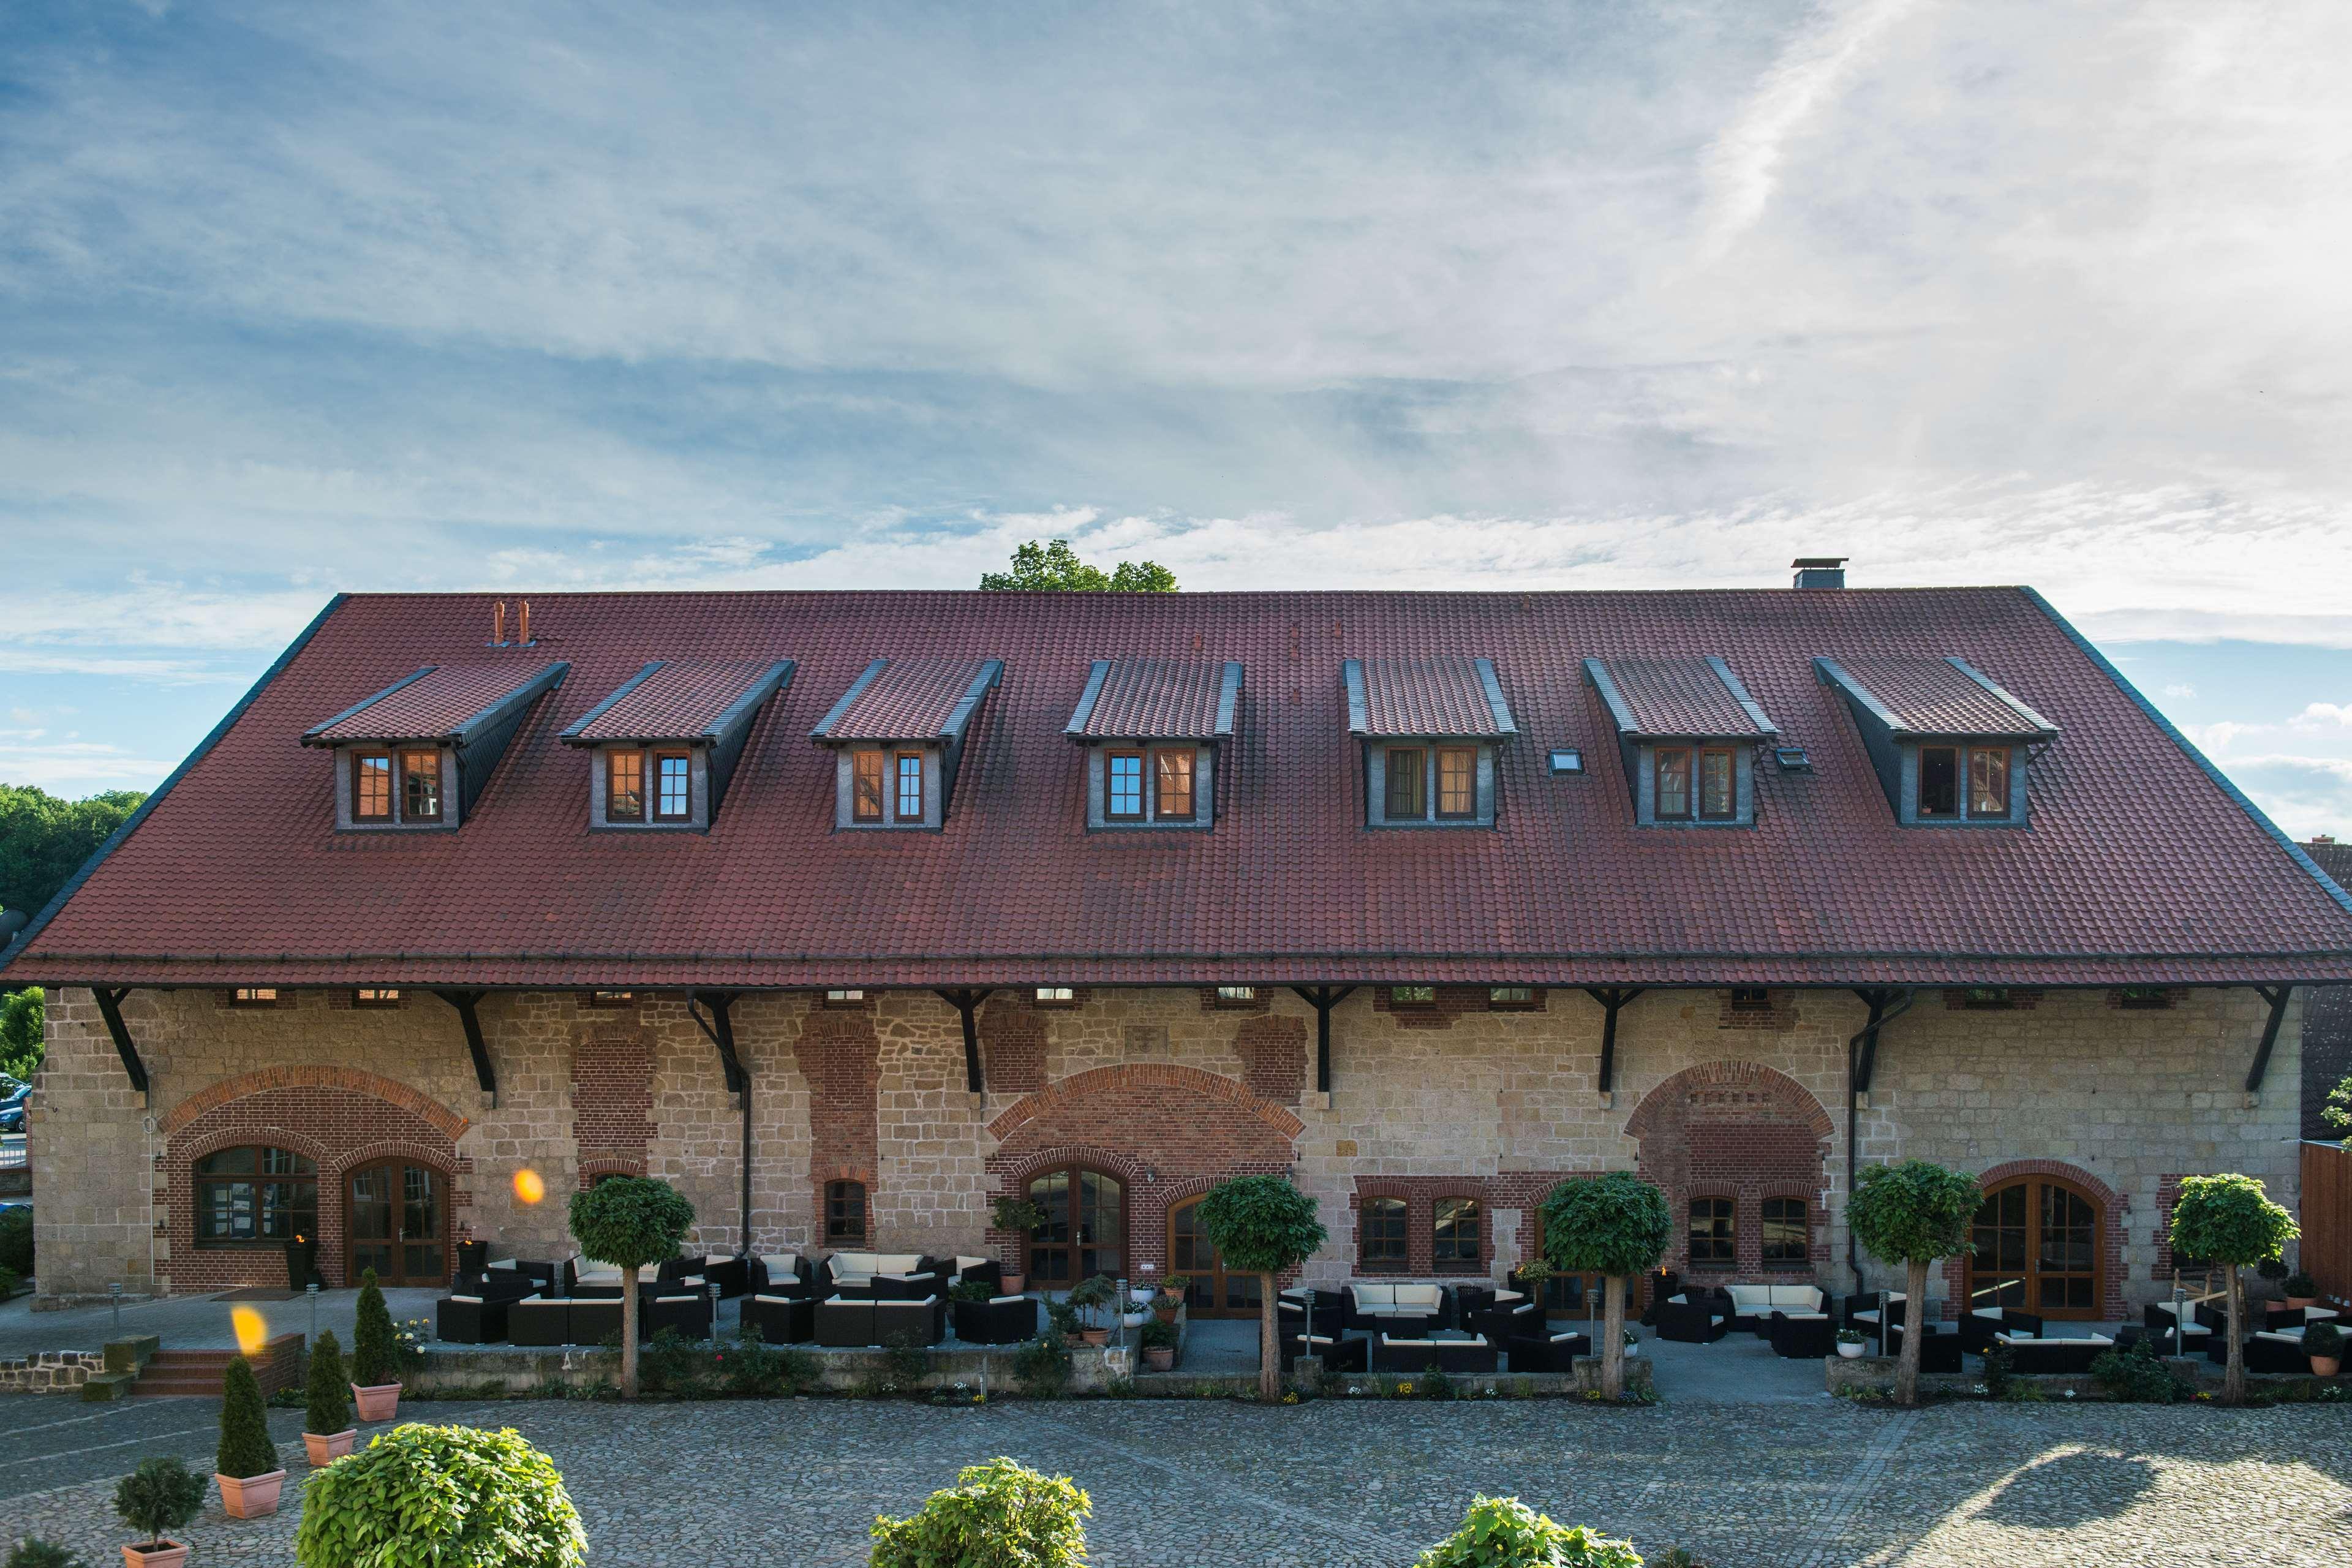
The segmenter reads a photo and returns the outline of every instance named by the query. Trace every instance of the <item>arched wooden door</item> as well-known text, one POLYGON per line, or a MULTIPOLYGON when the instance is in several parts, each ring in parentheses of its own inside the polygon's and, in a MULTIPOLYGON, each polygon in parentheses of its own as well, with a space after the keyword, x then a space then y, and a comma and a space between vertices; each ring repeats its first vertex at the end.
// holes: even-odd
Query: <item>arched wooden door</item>
POLYGON ((373 1268, 382 1285, 439 1286, 449 1279, 446 1235, 447 1198, 444 1176, 432 1167, 404 1161, 388 1161, 355 1169, 347 1177, 348 1284, 358 1285, 364 1269, 373 1268))
POLYGON ((1191 1281, 1186 1297, 1189 1314, 1197 1318, 1256 1318, 1260 1312, 1260 1279, 1255 1274, 1226 1273, 1218 1252, 1198 1223, 1199 1196, 1186 1199, 1171 1209, 1169 1219, 1169 1275, 1187 1277, 1191 1281))
POLYGON ((1985 1192, 1975 1223, 1968 1274, 1970 1308, 2009 1307, 2058 1320, 2097 1320, 2101 1315, 2105 1215, 2103 1205, 2083 1189, 2061 1178, 2036 1175, 2006 1183, 1985 1192))
POLYGON ((1126 1272, 1127 1228, 1123 1185, 1115 1176, 1087 1167, 1075 1166, 1043 1172, 1030 1179, 1025 1194, 1043 1211, 1045 1219, 1027 1238, 1027 1275, 1032 1287, 1062 1289, 1099 1273, 1119 1278, 1126 1272))

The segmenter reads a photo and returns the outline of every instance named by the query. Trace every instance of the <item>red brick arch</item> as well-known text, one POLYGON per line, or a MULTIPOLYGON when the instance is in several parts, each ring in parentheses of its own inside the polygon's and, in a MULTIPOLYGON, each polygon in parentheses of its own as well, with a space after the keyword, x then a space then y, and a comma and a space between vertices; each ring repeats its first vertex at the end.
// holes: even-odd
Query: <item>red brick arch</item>
MULTIPOLYGON (((2056 1178, 2080 1189, 2099 1205, 2099 1315, 2107 1321, 2125 1317, 2126 1269, 2122 1255, 2126 1217, 2130 1208, 2127 1197, 2083 1167, 2065 1162, 2048 1159, 2021 1159, 1998 1163, 1977 1175, 1979 1190, 1986 1193, 2022 1178, 2038 1175, 2056 1178)), ((1947 1283, 1948 1314, 1956 1315, 1967 1289, 1968 1258, 1955 1257, 1942 1260, 1941 1268, 1947 1283)))
POLYGON ((1286 1140, 1297 1138, 1304 1125, 1291 1111, 1251 1091, 1236 1080, 1196 1068, 1160 1063, 1131 1063, 1081 1071, 1017 1102, 989 1123, 989 1132, 1002 1142, 1033 1121, 1051 1118, 1090 1098, 1105 1095, 1147 1095, 1155 1090, 1188 1094, 1233 1106, 1257 1119, 1286 1140))
POLYGON ((417 1115, 454 1143, 470 1125, 470 1120, 408 1085, 353 1068, 309 1064, 290 1064, 260 1069, 215 1082, 181 1101, 163 1119, 158 1130, 168 1138, 207 1112, 231 1101, 274 1089, 332 1089, 369 1095, 417 1115))
POLYGON ((1740 1280, 1813 1279, 1830 1263, 1824 1168, 1835 1124, 1814 1095, 1788 1075, 1753 1061, 1722 1060, 1696 1065, 1666 1078, 1643 1097, 1624 1123, 1625 1133, 1638 1141, 1640 1170, 1664 1191, 1675 1219, 1665 1266, 1687 1273, 1691 1268, 1687 1210, 1695 1198, 1727 1198, 1732 1206, 1735 1262, 1721 1278, 1740 1280), (1804 1200, 1809 1231, 1805 1262, 1763 1264, 1761 1242, 1763 1204, 1777 1199, 1804 1200))

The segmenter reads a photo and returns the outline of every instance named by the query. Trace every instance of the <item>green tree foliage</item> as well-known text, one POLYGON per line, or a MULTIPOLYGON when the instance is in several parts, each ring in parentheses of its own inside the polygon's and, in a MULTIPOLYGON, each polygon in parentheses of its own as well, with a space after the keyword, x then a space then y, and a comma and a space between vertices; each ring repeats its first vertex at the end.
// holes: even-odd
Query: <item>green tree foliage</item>
POLYGON ((979 586, 983 590, 1170 593, 1177 591, 1177 582, 1171 571, 1152 562, 1118 563, 1109 574, 1081 562, 1066 540, 1056 539, 1043 546, 1032 540, 1014 550, 1010 572, 983 574, 979 586))
POLYGON ((265 1401, 250 1363, 245 1356, 233 1357, 226 1368, 215 1472, 239 1480, 279 1469, 276 1447, 268 1436, 265 1401))
POLYGON ((1856 1238, 1876 1258, 1906 1265, 1905 1331, 1897 1374, 1896 1398, 1905 1405, 1916 1404, 1925 1331, 1928 1268, 1936 1259, 1961 1253, 1969 1246, 1973 1220, 1983 1200, 1977 1179, 1920 1159, 1864 1169, 1849 1206, 1849 1223, 1856 1238))
POLYGON ((150 1551, 159 1547, 170 1531, 184 1527, 200 1514, 207 1485, 203 1477, 192 1471, 178 1458, 150 1458, 119 1482, 114 1501, 116 1511, 126 1524, 142 1534, 138 1545, 150 1551))
POLYGON ((2244 1397, 2242 1268, 2277 1260, 2285 1243, 2301 1234, 2288 1211, 2270 1200, 2263 1182, 2241 1173, 2185 1177, 2171 1218, 2171 1244, 2175 1254, 2225 1264, 2229 1341, 2223 1399, 2235 1405, 2244 1397))
POLYGON ((2343 1131, 2352 1131, 2352 1076, 2347 1076, 2329 1092, 2321 1111, 2322 1117, 2328 1125, 2343 1131))
POLYGON ((875 1545, 869 1561, 877 1568, 1076 1568, 1087 1561, 1084 1521, 1091 1514, 1090 1498, 1067 1477, 1049 1478, 1006 1457, 960 1470, 955 1488, 935 1491, 916 1513, 900 1521, 878 1516, 871 1531, 875 1545))
POLYGON ((1563 1526, 1513 1498, 1493 1498, 1476 1496, 1458 1531, 1418 1557, 1413 1568, 1642 1568, 1642 1560, 1628 1542, 1601 1537, 1583 1526, 1563 1526))
POLYGON ((0 1267, 22 1278, 34 1276, 35 1271, 35 1240, 32 1211, 27 1208, 15 1208, 0 1214, 0 1267))
POLYGON ((63 800, 33 787, 0 784, 0 908, 37 914, 89 858, 146 797, 141 792, 107 792, 77 801, 63 800))
POLYGON ((585 1562, 586 1537, 578 1513, 552 1461, 513 1431, 408 1424, 378 1436, 365 1448, 313 1475, 304 1489, 302 1513, 295 1542, 296 1561, 307 1568, 574 1568, 585 1562))
POLYGON ((1282 1176, 1256 1175, 1223 1182, 1202 1198, 1195 1211, 1197 1221, 1223 1258, 1227 1270, 1257 1274, 1260 1279, 1261 1398, 1271 1403, 1280 1397, 1281 1369, 1278 1342, 1276 1277, 1300 1265, 1324 1244, 1328 1232, 1318 1217, 1316 1202, 1282 1176))
POLYGON ((1611 1400, 1622 1396, 1623 1386, 1623 1320, 1626 1279, 1647 1272, 1662 1259, 1672 1234, 1672 1217, 1663 1192, 1630 1173, 1619 1172, 1562 1182, 1549 1194, 1541 1205, 1545 1257, 1552 1270, 1566 1273, 1600 1273, 1604 1279, 1604 1327, 1602 1340, 1602 1394, 1611 1400))
POLYGON ((58 1544, 37 1537, 28 1537, 20 1541, 6 1560, 5 1568, 86 1568, 83 1560, 58 1544))
POLYGON ((379 1387, 398 1382, 398 1352, 396 1333, 378 1282, 375 1269, 364 1269, 355 1310, 354 1343, 351 1363, 352 1382, 360 1387, 379 1387))
POLYGON ((323 1436, 335 1435, 352 1428, 349 1392, 350 1379, 339 1342, 331 1331, 321 1331, 310 1353, 306 1385, 306 1432, 323 1436))
POLYGON ((0 1071, 21 1081, 30 1082, 45 1057, 45 994, 42 988, 35 986, 0 996, 0 1071))
POLYGON ((587 1257, 623 1269, 622 1395, 633 1400, 638 1393, 638 1269, 675 1257, 695 1217, 691 1203, 667 1184, 650 1177, 614 1177, 572 1195, 569 1215, 572 1231, 587 1257))

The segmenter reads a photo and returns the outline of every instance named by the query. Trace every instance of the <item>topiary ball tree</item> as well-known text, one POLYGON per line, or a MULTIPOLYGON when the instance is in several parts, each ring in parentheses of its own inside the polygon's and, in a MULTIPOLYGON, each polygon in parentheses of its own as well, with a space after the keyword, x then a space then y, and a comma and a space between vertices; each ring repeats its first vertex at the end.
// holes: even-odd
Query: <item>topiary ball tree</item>
POLYGON ((1018 1564, 1020 1568, 1080 1568, 1086 1562, 1084 1522, 1092 1510, 1088 1496, 1067 1477, 1049 1478, 1006 1457, 960 1470, 955 1488, 934 1492, 916 1513, 900 1521, 878 1516, 871 1531, 875 1543, 869 1562, 877 1568, 931 1568, 944 1564, 969 1564, 980 1568, 1018 1564))
POLYGON ((306 1485, 295 1546, 296 1562, 307 1568, 576 1568, 585 1561, 586 1538, 579 1515, 552 1461, 512 1431, 407 1424, 379 1436, 365 1448, 314 1473, 306 1485))
POLYGON ((230 1360, 225 1375, 224 1396, 215 1468, 218 1474, 237 1479, 245 1479, 279 1470, 276 1447, 268 1436, 266 1405, 255 1373, 247 1357, 240 1355, 230 1360))
POLYGON ((1231 1179, 1214 1187, 1200 1200, 1195 1211, 1197 1221, 1230 1270, 1259 1275, 1261 1304, 1261 1399, 1272 1403, 1281 1396, 1281 1364, 1277 1337, 1276 1277, 1298 1267, 1322 1246, 1328 1233, 1318 1218, 1316 1202, 1285 1178, 1270 1174, 1231 1179))
POLYGON ((1864 1169, 1849 1205, 1848 1223, 1856 1239, 1875 1257, 1906 1266, 1905 1327, 1895 1394, 1902 1405, 1916 1405, 1923 1342, 1927 1333, 1926 1305, 1928 1268, 1937 1259, 1959 1254, 1970 1246, 1972 1224, 1983 1200, 1977 1178, 1920 1159, 1864 1169))
POLYGON ((1597 1273, 1603 1277, 1602 1394, 1612 1400, 1622 1396, 1623 1386, 1623 1324, 1626 1279, 1645 1273, 1663 1259, 1672 1233, 1672 1218, 1664 1196, 1657 1187, 1627 1172, 1563 1181, 1549 1193, 1541 1205, 1545 1259, 1556 1272, 1597 1273))
POLYGON ((349 1392, 350 1377, 339 1342, 331 1331, 321 1331, 310 1354, 306 1384, 306 1432, 322 1436, 338 1435, 352 1428, 349 1392))
POLYGON ((2278 1258, 2285 1243, 2301 1234, 2289 1212, 2269 1199, 2263 1182, 2241 1173, 2184 1177, 2171 1219, 2171 1244, 2175 1254, 2225 1263, 2229 1342, 2223 1399, 2234 1405, 2245 1397, 2242 1325, 2243 1294, 2240 1269, 2278 1258))
POLYGON ((638 1392, 638 1279, 641 1268, 675 1257, 695 1217, 691 1203, 666 1183, 649 1177, 612 1177, 574 1194, 570 1204, 570 1226, 585 1256, 620 1268, 624 1273, 621 1396, 635 1400, 638 1392))
POLYGON ((1528 1507, 1517 1498, 1475 1497, 1458 1531, 1418 1557, 1413 1568, 1641 1568, 1643 1561, 1629 1542, 1601 1537, 1584 1526, 1566 1527, 1528 1507))
POLYGON ((399 1381, 396 1333, 373 1268, 364 1269, 355 1311, 354 1342, 351 1359, 352 1383, 362 1388, 387 1386, 399 1381))
POLYGON ((134 1544, 142 1551, 159 1552, 164 1548, 168 1533, 194 1521, 202 1510, 206 1482, 176 1458, 150 1458, 119 1482, 115 1499, 116 1511, 128 1526, 141 1532, 142 1540, 134 1544))

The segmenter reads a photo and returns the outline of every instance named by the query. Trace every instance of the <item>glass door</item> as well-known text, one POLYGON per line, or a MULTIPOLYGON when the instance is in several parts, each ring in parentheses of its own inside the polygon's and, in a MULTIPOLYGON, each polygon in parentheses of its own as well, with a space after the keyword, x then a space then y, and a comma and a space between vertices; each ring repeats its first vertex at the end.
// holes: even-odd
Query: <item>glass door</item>
POLYGON ((1191 1282, 1186 1300, 1189 1315, 1198 1318, 1256 1318, 1260 1310, 1260 1279, 1254 1274, 1226 1274, 1220 1256, 1198 1223, 1198 1196, 1179 1204, 1170 1215, 1170 1274, 1188 1277, 1191 1282))
POLYGON ((1045 1213, 1045 1221, 1029 1236, 1027 1274, 1033 1287, 1062 1290, 1099 1272, 1118 1278, 1124 1272, 1126 1233, 1123 1186, 1116 1178, 1082 1166, 1044 1173, 1031 1180, 1026 1195, 1045 1213))
POLYGON ((347 1217, 350 1258, 349 1284, 357 1285, 363 1270, 373 1267, 383 1285, 439 1285, 448 1281, 442 1182, 436 1171, 404 1162, 388 1162, 354 1171, 350 1176, 347 1217))
POLYGON ((1969 1271, 1970 1308, 2008 1307, 2057 1319, 2090 1320, 2097 1317, 2100 1282, 2099 1248, 2103 1215, 2097 1203, 2071 1185, 2054 1179, 2031 1177, 1985 1194, 1975 1222, 1969 1271))

